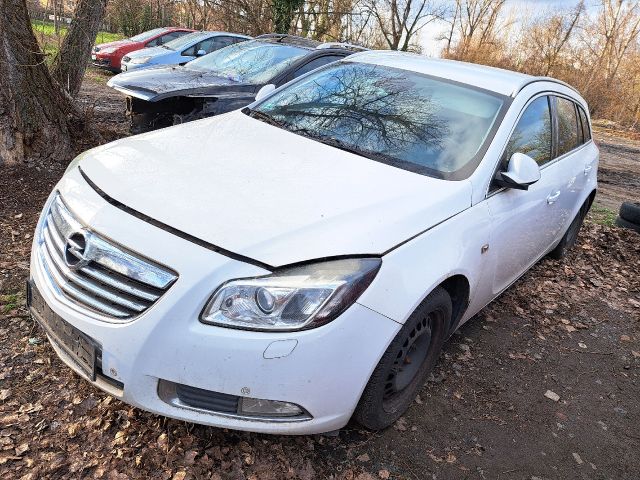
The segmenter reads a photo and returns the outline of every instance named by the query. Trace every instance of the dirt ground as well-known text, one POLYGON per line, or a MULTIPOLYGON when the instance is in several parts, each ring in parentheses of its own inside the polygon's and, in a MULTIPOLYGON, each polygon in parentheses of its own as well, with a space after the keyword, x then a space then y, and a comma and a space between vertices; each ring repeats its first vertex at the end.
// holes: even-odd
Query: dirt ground
POLYGON ((598 127, 594 135, 600 149, 600 153, 598 205, 613 211, 617 214, 620 204, 624 201, 640 201, 640 138, 622 138, 609 130, 598 127))
MULTIPOLYGON (((442 359, 407 414, 385 432, 366 432, 351 424, 336 436, 283 437, 234 432, 166 419, 125 405, 88 384, 63 365, 25 309, 23 287, 27 275, 31 236, 44 199, 63 171, 45 173, 36 165, 2 172, 0 186, 0 479, 80 478, 130 479, 301 479, 332 478, 349 480, 394 479, 640 479, 640 234, 600 224, 597 215, 590 215, 575 249, 562 261, 543 260, 502 296, 459 330, 446 345, 442 359)), ((602 151, 600 204, 614 210, 622 199, 638 199, 640 161, 636 145, 609 135, 597 136, 602 151)), ((121 97, 96 97, 106 91, 101 79, 92 79, 83 90, 83 103, 93 111, 107 139, 124 134, 121 97)))

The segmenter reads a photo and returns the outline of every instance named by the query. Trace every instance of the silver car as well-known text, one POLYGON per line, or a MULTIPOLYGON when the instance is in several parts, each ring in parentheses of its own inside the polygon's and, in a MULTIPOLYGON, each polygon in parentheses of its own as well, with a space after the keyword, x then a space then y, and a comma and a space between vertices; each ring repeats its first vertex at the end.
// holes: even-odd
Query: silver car
POLYGON ((244 35, 224 32, 210 31, 201 31, 188 34, 156 47, 146 48, 129 53, 122 58, 121 67, 122 72, 162 65, 182 65, 194 59, 230 45, 250 39, 251 37, 244 35))

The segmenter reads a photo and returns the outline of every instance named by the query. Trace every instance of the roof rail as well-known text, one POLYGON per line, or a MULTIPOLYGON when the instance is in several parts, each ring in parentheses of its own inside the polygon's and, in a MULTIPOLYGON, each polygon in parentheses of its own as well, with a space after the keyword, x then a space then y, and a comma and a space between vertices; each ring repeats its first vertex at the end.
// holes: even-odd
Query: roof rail
POLYGON ((563 81, 550 77, 539 76, 541 77, 536 77, 528 79, 519 85, 513 92, 511 96, 516 97, 518 93, 520 93, 524 88, 533 83, 540 82, 547 82, 556 83, 564 86, 574 91, 579 95, 581 95, 579 91, 574 87, 563 81))
POLYGON ((263 34, 256 37, 254 39, 264 40, 268 40, 279 43, 283 43, 310 48, 315 48, 319 43, 318 41, 311 39, 294 35, 284 34, 277 34, 272 33, 268 34, 263 34))
POLYGON ((370 49, 358 45, 342 42, 326 42, 317 46, 316 49, 320 49, 339 48, 346 49, 354 51, 366 51, 370 49))

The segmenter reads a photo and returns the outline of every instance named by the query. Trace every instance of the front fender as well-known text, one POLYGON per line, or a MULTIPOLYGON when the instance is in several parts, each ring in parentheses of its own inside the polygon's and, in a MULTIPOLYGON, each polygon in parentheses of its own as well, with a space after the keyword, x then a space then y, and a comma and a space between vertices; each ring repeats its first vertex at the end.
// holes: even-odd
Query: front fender
POLYGON ((357 302, 402 324, 403 324, 427 295, 446 279, 454 275, 463 275, 469 281, 469 306, 461 318, 461 323, 467 320, 483 306, 486 299, 476 297, 479 281, 490 281, 486 277, 489 256, 483 253, 483 246, 490 244, 491 222, 486 202, 480 202, 437 225, 415 238, 384 255, 381 269, 374 281, 357 302))

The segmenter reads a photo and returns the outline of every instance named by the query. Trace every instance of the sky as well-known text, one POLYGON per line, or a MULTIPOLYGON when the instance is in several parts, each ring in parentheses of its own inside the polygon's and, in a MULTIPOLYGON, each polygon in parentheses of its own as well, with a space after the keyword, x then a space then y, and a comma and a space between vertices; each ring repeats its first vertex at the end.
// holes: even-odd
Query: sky
MULTIPOLYGON (((539 12, 550 9, 556 9, 571 8, 577 4, 578 0, 507 0, 502 15, 508 15, 513 11, 518 16, 522 17, 531 15, 535 15, 539 12)), ((424 27, 419 33, 419 42, 423 48, 423 53, 429 56, 438 57, 444 45, 444 42, 435 40, 441 33, 446 30, 447 26, 446 22, 436 21, 424 27)), ((593 13, 597 8, 598 0, 585 0, 585 5, 588 13, 593 13)))

